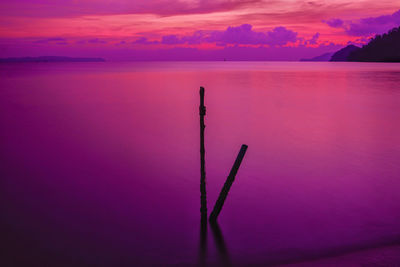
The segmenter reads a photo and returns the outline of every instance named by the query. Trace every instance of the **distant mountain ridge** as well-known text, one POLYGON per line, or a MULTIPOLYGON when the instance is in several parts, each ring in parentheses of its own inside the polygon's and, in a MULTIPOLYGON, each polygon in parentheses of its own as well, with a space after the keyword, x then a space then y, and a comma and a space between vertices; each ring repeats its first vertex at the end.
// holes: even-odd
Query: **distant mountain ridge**
POLYGON ((334 53, 332 52, 328 52, 330 53, 326 53, 312 58, 304 59, 300 59, 300 61, 308 62, 312 61, 313 62, 323 62, 330 61, 331 58, 334 53))
POLYGON ((360 48, 354 45, 349 45, 344 48, 341 49, 332 55, 330 61, 341 62, 349 61, 348 59, 351 53, 352 53, 360 49, 360 48))
POLYGON ((16 57, 4 58, 0 58, 0 62, 3 63, 24 62, 104 62, 106 61, 102 58, 84 58, 76 57, 52 56, 42 56, 38 57, 16 57))

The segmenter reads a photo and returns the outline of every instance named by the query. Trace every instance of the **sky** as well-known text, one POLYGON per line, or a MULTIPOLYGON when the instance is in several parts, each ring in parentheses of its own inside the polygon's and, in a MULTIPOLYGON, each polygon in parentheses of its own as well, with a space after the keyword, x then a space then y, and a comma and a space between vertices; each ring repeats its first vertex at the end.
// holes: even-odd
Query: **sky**
POLYGON ((0 5, 0 57, 40 56, 45 55, 102 57, 109 60, 296 60, 335 51, 349 44, 363 45, 374 35, 383 33, 400 25, 400 0, 310 0, 306 1, 294 0, 107 0, 1 0, 0 5))

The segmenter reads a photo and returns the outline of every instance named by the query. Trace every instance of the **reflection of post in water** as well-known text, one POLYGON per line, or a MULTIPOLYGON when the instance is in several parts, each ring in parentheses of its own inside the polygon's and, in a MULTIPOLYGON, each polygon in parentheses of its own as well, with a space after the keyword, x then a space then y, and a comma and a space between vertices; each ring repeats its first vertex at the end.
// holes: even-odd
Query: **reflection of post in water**
POLYGON ((215 222, 210 222, 210 225, 214 238, 218 252, 219 257, 220 257, 222 267, 223 266, 231 266, 231 263, 228 251, 225 242, 222 232, 219 226, 217 221, 213 221, 215 222))
POLYGON ((200 151, 201 157, 200 161, 201 165, 200 191, 201 195, 201 205, 200 209, 201 215, 201 220, 207 220, 207 210, 206 189, 206 183, 205 178, 206 180, 205 163, 205 155, 204 134, 205 125, 204 121, 204 117, 206 113, 206 108, 204 105, 204 87, 200 87, 200 104, 199 108, 200 122, 200 151))
POLYGON ((200 229, 200 238, 199 257, 199 266, 206 266, 207 247, 207 220, 202 218, 201 220, 200 229))

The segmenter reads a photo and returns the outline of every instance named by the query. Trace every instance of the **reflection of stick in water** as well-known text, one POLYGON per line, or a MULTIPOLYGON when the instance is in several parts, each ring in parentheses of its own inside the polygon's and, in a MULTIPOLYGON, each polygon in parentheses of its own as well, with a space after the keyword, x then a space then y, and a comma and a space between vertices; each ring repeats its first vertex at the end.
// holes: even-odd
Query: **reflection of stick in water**
POLYGON ((209 218, 210 222, 214 222, 216 221, 219 214, 220 213, 226 198, 232 185, 238 170, 245 154, 248 146, 243 144, 239 152, 234 164, 226 181, 220 193, 219 197, 209 218))
POLYGON ((203 220, 202 218, 200 226, 200 238, 199 257, 199 266, 206 266, 207 247, 207 220, 203 220))
POLYGON ((205 155, 204 134, 205 125, 204 121, 204 117, 206 113, 206 108, 204 105, 204 88, 200 86, 200 105, 199 109, 200 119, 200 139, 201 169, 200 189, 201 197, 201 205, 200 209, 201 215, 201 220, 206 222, 207 218, 207 210, 206 189, 206 183, 205 178, 206 180, 205 163, 205 155))
POLYGON ((210 222, 210 227, 211 227, 214 238, 218 252, 219 255, 221 260, 221 265, 224 266, 231 266, 230 258, 229 255, 222 232, 218 224, 218 222, 214 221, 216 222, 210 222))

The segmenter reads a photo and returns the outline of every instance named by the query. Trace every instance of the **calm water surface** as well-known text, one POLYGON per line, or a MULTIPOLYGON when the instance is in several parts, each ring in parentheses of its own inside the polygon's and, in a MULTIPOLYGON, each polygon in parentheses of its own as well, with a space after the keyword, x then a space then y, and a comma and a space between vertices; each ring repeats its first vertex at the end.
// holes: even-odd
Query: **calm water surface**
POLYGON ((196 265, 204 262, 209 264, 260 265, 277 264, 334 255, 365 248, 397 243, 400 239, 400 64, 240 62, 111 63, 40 63, 0 65, 0 205, 2 240, 7 255, 2 260, 28 266, 81 266, 196 265), (242 143, 250 146, 219 218, 219 232, 209 227, 207 233, 200 232, 200 175, 198 93, 199 86, 206 87, 206 161, 208 210, 212 208, 242 143))

